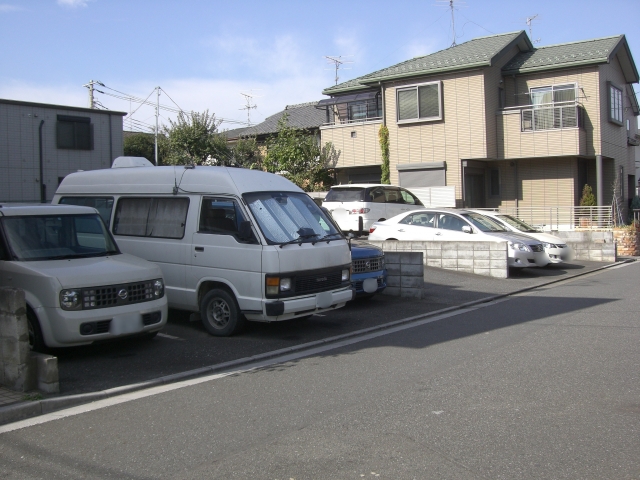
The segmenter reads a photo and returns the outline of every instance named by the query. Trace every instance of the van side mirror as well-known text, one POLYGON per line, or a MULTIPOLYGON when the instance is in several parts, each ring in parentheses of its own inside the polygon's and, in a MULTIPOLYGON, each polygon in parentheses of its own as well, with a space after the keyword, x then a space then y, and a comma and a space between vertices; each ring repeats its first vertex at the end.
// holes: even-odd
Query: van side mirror
POLYGON ((250 221, 241 221, 239 227, 238 236, 240 240, 244 241, 248 241, 255 240, 255 237, 252 230, 250 221))
POLYGON ((462 228, 462 232, 471 234, 473 231, 471 227, 469 226, 463 226, 462 228))

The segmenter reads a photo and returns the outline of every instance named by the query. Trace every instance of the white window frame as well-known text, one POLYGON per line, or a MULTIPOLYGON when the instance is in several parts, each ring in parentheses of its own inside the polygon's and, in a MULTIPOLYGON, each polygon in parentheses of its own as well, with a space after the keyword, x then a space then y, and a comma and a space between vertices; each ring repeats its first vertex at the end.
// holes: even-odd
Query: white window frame
POLYGON ((397 124, 401 124, 422 122, 426 122, 442 120, 443 116, 442 81, 434 81, 432 82, 428 82, 396 88, 396 118, 397 124), (419 118, 419 100, 418 98, 416 104, 417 106, 416 117, 408 119, 400 120, 399 102, 398 100, 400 92, 412 90, 415 90, 417 99, 419 88, 428 85, 438 85, 438 105, 439 115, 437 116, 419 118))
POLYGON ((607 82, 607 88, 609 120, 610 122, 623 127, 624 117, 624 112, 623 89, 611 82, 607 82))

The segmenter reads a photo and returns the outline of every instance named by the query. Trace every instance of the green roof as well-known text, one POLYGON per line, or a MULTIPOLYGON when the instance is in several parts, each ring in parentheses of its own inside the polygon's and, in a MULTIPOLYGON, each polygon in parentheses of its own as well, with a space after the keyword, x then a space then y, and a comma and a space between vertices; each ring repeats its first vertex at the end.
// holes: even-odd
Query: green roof
POLYGON ((394 79, 411 77, 474 68, 481 66, 491 66, 494 58, 502 53, 506 48, 515 43, 521 43, 521 49, 529 50, 533 47, 524 31, 508 33, 477 38, 461 44, 425 56, 417 57, 325 89, 322 93, 328 95, 370 88, 379 81, 386 81, 394 79))
POLYGON ((625 47, 628 58, 623 59, 629 68, 628 73, 637 80, 637 74, 624 34, 610 37, 553 45, 537 48, 531 51, 519 53, 501 69, 504 74, 511 74, 524 73, 583 65, 609 63, 612 57, 618 52, 620 47, 625 47))

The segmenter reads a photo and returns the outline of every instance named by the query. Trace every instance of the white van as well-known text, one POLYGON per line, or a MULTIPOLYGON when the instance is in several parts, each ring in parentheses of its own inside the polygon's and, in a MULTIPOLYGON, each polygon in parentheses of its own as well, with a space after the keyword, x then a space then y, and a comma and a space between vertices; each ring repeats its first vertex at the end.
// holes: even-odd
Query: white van
POLYGON ((157 263, 163 271, 170 307, 198 312, 208 333, 219 336, 227 336, 239 331, 245 320, 262 321, 277 321, 309 316, 315 313, 343 307, 354 295, 350 285, 351 258, 347 241, 309 196, 290 181, 280 176, 260 171, 229 167, 179 166, 119 168, 115 161, 111 169, 72 173, 64 179, 54 196, 53 203, 91 205, 99 210, 122 250, 157 263))
POLYGON ((377 221, 382 221, 408 211, 425 207, 422 202, 411 192, 401 187, 383 184, 349 184, 332 186, 321 205, 328 209, 342 231, 347 232, 368 233, 370 226, 377 221))
POLYGON ((48 347, 60 347, 89 344, 95 341, 136 334, 152 337, 166 324, 168 310, 161 270, 157 265, 131 255, 121 253, 94 207, 0 204, 0 285, 19 288, 25 291, 30 346, 36 351, 48 347))

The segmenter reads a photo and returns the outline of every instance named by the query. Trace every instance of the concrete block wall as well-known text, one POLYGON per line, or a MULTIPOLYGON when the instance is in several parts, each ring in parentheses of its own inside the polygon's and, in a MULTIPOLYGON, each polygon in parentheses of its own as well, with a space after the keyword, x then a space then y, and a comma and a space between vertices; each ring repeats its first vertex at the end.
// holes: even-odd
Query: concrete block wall
POLYGON ((508 278, 507 242, 426 242, 404 241, 370 241, 368 242, 380 246, 383 250, 387 259, 392 252, 421 252, 423 256, 423 265, 457 271, 499 278, 508 278))
POLYGON ((29 346, 24 291, 18 289, 5 287, 0 289, 0 385, 16 391, 29 391, 29 375, 30 351, 29 346))
POLYGON ((573 249, 575 256, 575 260, 584 261, 590 261, 613 262, 617 261, 617 250, 613 232, 611 231, 594 231, 586 230, 584 231, 564 231, 552 232, 552 234, 565 240, 567 245, 573 249))
POLYGON ((400 251, 392 252, 387 251, 385 254, 385 265, 388 273, 387 282, 387 287, 382 293, 388 295, 415 298, 422 298, 424 291, 424 269, 423 252, 400 251))

